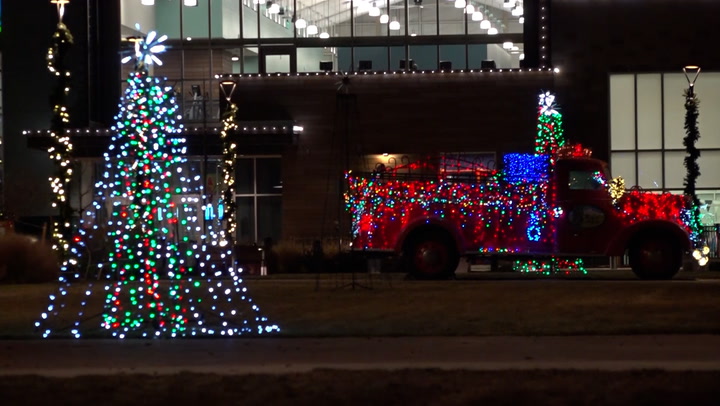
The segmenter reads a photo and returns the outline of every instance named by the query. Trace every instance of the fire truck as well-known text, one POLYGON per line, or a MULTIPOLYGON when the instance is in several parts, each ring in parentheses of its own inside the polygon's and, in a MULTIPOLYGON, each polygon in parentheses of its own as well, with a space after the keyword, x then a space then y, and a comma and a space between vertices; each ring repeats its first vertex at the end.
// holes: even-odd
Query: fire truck
POLYGON ((345 174, 348 186, 344 201, 352 219, 353 249, 358 251, 396 254, 408 273, 418 279, 440 279, 452 276, 462 256, 499 258, 560 264, 575 258, 599 256, 627 257, 632 270, 640 279, 670 279, 679 271, 685 253, 692 248, 691 201, 683 195, 647 192, 637 188, 625 189, 622 178, 611 179, 606 162, 593 158, 590 150, 579 145, 571 146, 563 143, 540 153, 504 155, 501 169, 453 165, 436 157, 389 169, 383 167, 371 172, 345 174))

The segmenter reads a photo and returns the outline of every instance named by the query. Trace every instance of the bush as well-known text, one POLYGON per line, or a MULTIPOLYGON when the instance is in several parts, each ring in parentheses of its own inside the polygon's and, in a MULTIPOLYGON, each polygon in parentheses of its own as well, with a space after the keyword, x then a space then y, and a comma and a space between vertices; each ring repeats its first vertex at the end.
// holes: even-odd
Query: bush
POLYGON ((0 283, 43 283, 57 281, 60 271, 58 257, 49 245, 26 235, 13 233, 5 235, 0 237, 0 283))

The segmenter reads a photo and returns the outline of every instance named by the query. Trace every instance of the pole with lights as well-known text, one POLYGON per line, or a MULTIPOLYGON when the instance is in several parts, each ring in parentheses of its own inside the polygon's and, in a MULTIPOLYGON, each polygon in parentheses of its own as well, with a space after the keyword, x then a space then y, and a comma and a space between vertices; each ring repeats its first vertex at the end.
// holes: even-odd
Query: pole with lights
POLYGON ((50 128, 51 144, 48 149, 49 156, 55 162, 56 172, 49 180, 54 196, 52 207, 58 209, 58 216, 53 223, 52 234, 53 247, 60 255, 61 262, 67 261, 67 255, 69 247, 69 240, 72 233, 72 219, 73 211, 69 199, 69 186, 72 179, 73 169, 71 156, 73 148, 69 135, 66 131, 69 124, 68 97, 70 92, 71 76, 67 61, 68 50, 73 44, 73 37, 63 20, 66 6, 70 0, 51 0, 51 4, 56 4, 58 15, 58 24, 52 38, 52 44, 47 53, 47 65, 50 72, 56 79, 56 86, 51 96, 51 103, 53 107, 53 115, 50 128))
POLYGON ((697 179, 700 175, 698 160, 700 156, 700 150, 695 146, 700 137, 698 125, 699 108, 699 101, 695 93, 695 84, 701 71, 700 67, 695 65, 683 66, 683 71, 689 86, 684 92, 686 113, 684 126, 685 134, 683 141, 686 151, 684 162, 687 172, 684 182, 684 193, 692 203, 689 215, 692 233, 691 237, 694 249, 693 256, 701 266, 708 262, 709 248, 705 246, 702 236, 702 230, 700 222, 700 203, 696 193, 696 185, 697 179))

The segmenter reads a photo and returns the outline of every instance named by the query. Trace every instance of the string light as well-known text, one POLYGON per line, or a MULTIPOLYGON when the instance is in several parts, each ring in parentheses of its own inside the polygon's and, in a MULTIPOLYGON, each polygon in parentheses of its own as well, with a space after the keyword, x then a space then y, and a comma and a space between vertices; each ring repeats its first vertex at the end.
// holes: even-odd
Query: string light
MULTIPOLYGON (((465 243, 479 254, 551 252, 557 239, 557 224, 566 220, 562 207, 556 206, 557 186, 553 174, 557 159, 583 159, 591 155, 591 151, 579 145, 567 146, 563 135, 562 120, 552 93, 544 92, 539 96, 538 117, 538 130, 535 141, 535 154, 508 154, 504 156, 504 169, 500 171, 477 170, 473 167, 469 172, 475 176, 463 176, 464 181, 426 160, 376 171, 369 175, 356 175, 351 171, 345 173, 349 188, 345 195, 345 205, 352 218, 353 245, 366 249, 395 249, 398 236, 418 222, 438 221, 451 225, 465 243), (435 175, 420 177, 410 175, 416 171, 435 175)), ((643 193, 636 191, 612 194, 603 173, 595 171, 592 175, 594 183, 607 187, 608 199, 616 202, 616 215, 625 227, 646 220, 666 220, 680 225, 689 231, 687 203, 682 195, 643 193)), ((524 272, 551 273, 557 271, 586 273, 582 259, 565 259, 552 256, 546 260, 516 261, 513 267, 524 272)))
MULTIPOLYGON (((106 169, 97 185, 97 198, 93 205, 98 213, 110 209, 109 218, 105 226, 107 238, 113 246, 99 270, 104 272, 107 282, 103 288, 105 299, 99 327, 114 338, 142 337, 149 338, 162 337, 169 338, 202 335, 221 335, 260 334, 280 331, 277 325, 269 324, 247 293, 234 262, 231 243, 222 254, 223 269, 210 263, 211 250, 198 222, 199 197, 203 186, 201 173, 187 163, 185 141, 181 134, 174 89, 165 84, 166 79, 149 76, 148 66, 159 61, 155 54, 165 50, 157 45, 155 32, 136 43, 135 68, 128 76, 126 90, 120 105, 108 151, 104 154, 106 169), (245 304, 246 310, 238 311, 238 304, 245 304), (227 272, 228 280, 220 280, 223 272, 227 272)), ((58 318, 61 309, 76 308, 68 305, 72 282, 79 279, 79 268, 89 235, 82 228, 74 240, 72 266, 62 268, 59 292, 50 296, 50 304, 36 324, 48 338, 53 332, 48 319, 58 318)), ((77 316, 70 329, 71 336, 80 337, 89 329, 84 327, 86 306, 93 289, 90 283, 77 308, 77 316)))
POLYGON ((53 108, 53 115, 49 132, 51 141, 48 150, 49 158, 54 161, 56 172, 49 180, 53 195, 52 207, 58 210, 58 216, 52 225, 52 248, 59 253, 60 262, 67 264, 69 248, 69 240, 72 234, 72 221, 73 211, 68 196, 68 191, 72 180, 73 170, 72 156, 73 146, 69 136, 64 131, 69 124, 70 120, 68 105, 71 81, 71 73, 67 65, 67 58, 68 52, 74 41, 72 34, 63 22, 65 7, 69 0, 52 0, 51 4, 56 4, 58 15, 58 24, 52 38, 52 45, 48 50, 46 58, 48 69, 55 77, 57 81, 55 89, 51 97, 53 108))
POLYGON ((412 71, 400 70, 376 71, 368 71, 347 73, 345 72, 308 72, 286 73, 281 72, 275 73, 218 74, 215 75, 215 79, 254 78, 275 77, 306 77, 319 76, 374 75, 421 75, 425 74, 430 75, 446 74, 450 73, 455 74, 487 73, 498 74, 525 73, 542 74, 557 74, 561 71, 555 68, 510 68, 508 69, 463 69, 441 70, 440 69, 412 71))

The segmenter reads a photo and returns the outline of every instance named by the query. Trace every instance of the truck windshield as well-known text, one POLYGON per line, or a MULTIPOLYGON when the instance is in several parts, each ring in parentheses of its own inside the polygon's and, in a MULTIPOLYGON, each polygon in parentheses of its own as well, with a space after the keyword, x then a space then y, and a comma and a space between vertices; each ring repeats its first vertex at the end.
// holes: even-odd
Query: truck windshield
POLYGON ((606 181, 604 176, 602 173, 595 171, 569 171, 569 177, 568 186, 570 190, 600 190, 604 189, 606 181))

